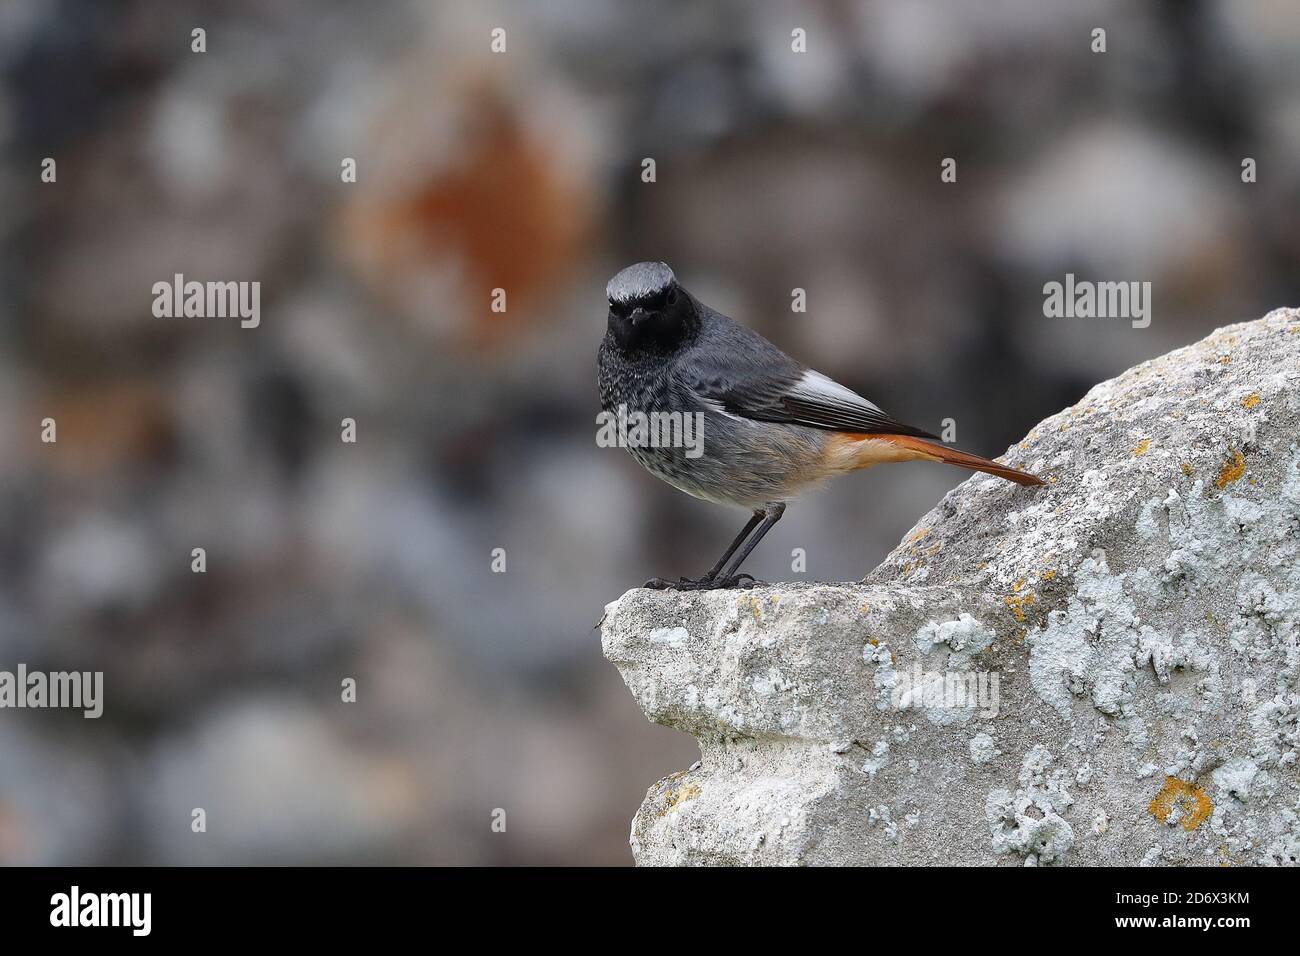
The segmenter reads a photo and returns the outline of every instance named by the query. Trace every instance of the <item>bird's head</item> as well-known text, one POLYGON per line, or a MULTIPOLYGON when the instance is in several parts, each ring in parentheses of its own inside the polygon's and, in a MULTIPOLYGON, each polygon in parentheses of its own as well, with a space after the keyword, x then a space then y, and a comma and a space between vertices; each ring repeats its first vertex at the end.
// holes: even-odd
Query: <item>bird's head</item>
POLYGON ((681 343, 698 323, 695 301, 680 285, 671 269, 663 262, 640 262, 624 268, 608 282, 607 293, 609 306, 608 327, 618 344, 625 352, 648 351, 671 351, 681 343))

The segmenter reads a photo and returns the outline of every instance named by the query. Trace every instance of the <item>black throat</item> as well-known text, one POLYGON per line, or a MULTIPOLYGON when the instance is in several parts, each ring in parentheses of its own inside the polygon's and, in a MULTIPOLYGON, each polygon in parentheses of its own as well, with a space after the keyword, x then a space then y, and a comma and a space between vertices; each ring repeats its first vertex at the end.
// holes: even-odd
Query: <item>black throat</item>
POLYGON ((698 303, 684 290, 676 286, 627 302, 610 302, 607 338, 622 355, 635 362, 638 358, 662 358, 674 354, 692 342, 698 334, 701 326, 698 303))

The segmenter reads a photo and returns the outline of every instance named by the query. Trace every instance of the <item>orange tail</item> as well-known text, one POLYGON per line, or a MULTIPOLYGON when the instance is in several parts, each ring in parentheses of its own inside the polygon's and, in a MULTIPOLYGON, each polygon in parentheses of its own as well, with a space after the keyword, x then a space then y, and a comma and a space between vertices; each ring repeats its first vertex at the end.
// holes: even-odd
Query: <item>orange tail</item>
POLYGON ((914 437, 888 434, 872 434, 861 437, 887 442, 899 448, 914 453, 906 457, 938 461, 997 476, 1021 485, 1036 486, 1047 484, 1042 479, 1032 474, 974 455, 953 449, 938 443, 914 437))

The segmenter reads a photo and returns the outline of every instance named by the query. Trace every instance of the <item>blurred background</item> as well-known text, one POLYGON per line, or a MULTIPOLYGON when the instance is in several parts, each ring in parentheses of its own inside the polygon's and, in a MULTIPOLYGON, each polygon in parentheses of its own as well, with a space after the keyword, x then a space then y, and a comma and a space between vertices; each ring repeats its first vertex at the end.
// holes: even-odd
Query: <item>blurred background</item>
MULTIPOLYGON (((963 2, 407 2, 3 0, 0 28, 0 669, 104 670, 105 716, 87 721, 76 711, 0 711, 0 863, 253 863, 630 864, 629 822, 647 786, 696 759, 693 740, 647 723, 598 648, 602 606, 648 577, 703 573, 746 517, 693 500, 650 478, 622 450, 597 448, 595 364, 609 275, 636 259, 665 259, 693 292, 909 422, 937 431, 953 417, 958 446, 993 456, 1100 380, 1227 324, 1300 302, 1300 5, 1290 0, 1142 3, 1107 0, 963 2), (1044 319, 1042 286, 1065 276, 1153 282, 1153 321, 1044 319), (155 318, 151 287, 178 272, 193 280, 261 281, 261 327, 242 330, 237 319, 155 318), (1242 158, 1258 161, 1258 183, 1241 182, 1242 158), (940 182, 942 158, 957 159, 957 182, 940 182), (57 420, 57 444, 39 440, 44 417, 57 420), (356 444, 339 440, 344 417, 357 420, 356 444), (207 573, 191 572, 193 547, 206 548, 207 573), (343 678, 357 679, 357 703, 341 702, 343 678), (43 158, 57 160, 57 182, 40 182, 43 158), (1092 28, 1105 27, 1107 53, 1092 53, 1092 28), (190 832, 194 807, 206 809, 207 833, 190 832), (807 312, 791 311, 792 289, 806 289, 807 312), (793 29, 806 30, 807 53, 791 52, 793 29), (193 28, 206 30, 206 53, 191 52, 193 28), (506 289, 507 311, 491 311, 492 289, 506 289), (343 159, 356 159, 356 183, 341 181, 343 159)), ((792 548, 807 550, 807 579, 860 579, 964 473, 919 463, 860 474, 797 502, 746 567, 762 579, 789 580, 792 548)))

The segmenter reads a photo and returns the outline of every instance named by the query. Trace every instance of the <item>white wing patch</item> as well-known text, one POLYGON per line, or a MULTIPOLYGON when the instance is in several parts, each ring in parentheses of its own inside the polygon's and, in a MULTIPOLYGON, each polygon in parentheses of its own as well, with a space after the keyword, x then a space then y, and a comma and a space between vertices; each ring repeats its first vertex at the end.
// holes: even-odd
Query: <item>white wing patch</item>
POLYGON ((692 390, 692 394, 702 403, 717 413, 729 418, 736 420, 741 420, 741 417, 736 415, 729 411, 718 401, 712 398, 703 396, 692 390))
POLYGON ((809 369, 789 390, 790 396, 799 397, 830 406, 838 406, 850 409, 865 409, 884 415, 878 406, 819 372, 809 369))

